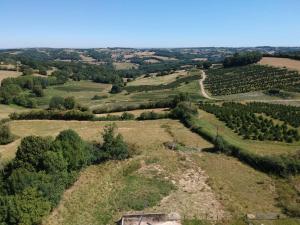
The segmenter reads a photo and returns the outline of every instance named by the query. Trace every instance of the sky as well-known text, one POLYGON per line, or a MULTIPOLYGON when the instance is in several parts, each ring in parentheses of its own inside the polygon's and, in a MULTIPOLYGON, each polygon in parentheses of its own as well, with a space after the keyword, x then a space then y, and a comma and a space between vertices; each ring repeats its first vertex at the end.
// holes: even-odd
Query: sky
POLYGON ((0 36, 0 48, 41 47, 83 48, 102 47, 135 47, 139 48, 166 47, 217 47, 222 46, 226 47, 257 46, 300 46, 300 0, 294 0, 0 0, 0 19, 1 23, 0 36))

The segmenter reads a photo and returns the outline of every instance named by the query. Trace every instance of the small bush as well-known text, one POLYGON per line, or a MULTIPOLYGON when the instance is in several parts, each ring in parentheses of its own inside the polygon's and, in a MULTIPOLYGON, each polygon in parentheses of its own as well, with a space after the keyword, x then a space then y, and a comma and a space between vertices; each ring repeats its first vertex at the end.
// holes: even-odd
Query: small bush
POLYGON ((4 145, 12 142, 13 140, 14 142, 14 135, 12 134, 8 125, 0 125, 0 145, 4 145))

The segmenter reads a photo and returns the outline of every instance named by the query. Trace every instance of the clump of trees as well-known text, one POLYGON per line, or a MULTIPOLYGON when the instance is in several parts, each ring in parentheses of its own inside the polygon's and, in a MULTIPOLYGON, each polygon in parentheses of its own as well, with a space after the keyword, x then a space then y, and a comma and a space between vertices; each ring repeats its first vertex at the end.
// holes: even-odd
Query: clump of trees
POLYGON ((262 54, 259 52, 246 52, 244 53, 237 53, 230 57, 225 58, 223 64, 224 68, 238 66, 242 66, 251 64, 256 63, 262 59, 262 54))
POLYGON ((58 203, 65 189, 72 185, 77 178, 80 170, 90 164, 103 162, 107 160, 122 160, 130 156, 128 147, 120 134, 116 134, 116 125, 107 125, 102 135, 103 143, 90 144, 82 140, 78 134, 72 130, 67 130, 63 131, 54 139, 35 136, 30 136, 22 139, 20 146, 18 148, 15 159, 10 162, 4 169, 0 179, 2 190, 0 194, 0 223, 10 225, 14 224, 35 225, 42 223, 43 217, 47 216, 50 212, 58 203))
POLYGON ((168 118, 169 116, 169 114, 167 113, 157 113, 153 111, 149 111, 151 112, 145 112, 141 113, 139 117, 136 119, 141 120, 154 120, 168 118))
POLYGON ((123 88, 123 85, 121 84, 116 84, 112 85, 112 87, 110 91, 111 94, 116 94, 122 92, 123 88))
POLYGON ((41 97, 44 96, 44 90, 50 85, 54 85, 60 83, 55 77, 47 78, 31 76, 21 76, 23 77, 11 78, 7 78, 2 80, 0 90, 0 103, 5 104, 14 104, 29 108, 35 108, 37 105, 35 100, 30 95, 25 92, 29 90, 37 97, 41 97))
POLYGON ((11 132, 10 127, 8 125, 4 124, 0 124, 0 145, 4 145, 12 142, 13 140, 14 142, 15 137, 11 132))
POLYGON ((68 110, 77 109, 81 109, 84 108, 80 106, 76 101, 74 97, 70 96, 71 97, 66 97, 64 98, 60 96, 55 96, 51 98, 49 104, 49 109, 54 110, 54 109, 61 110, 68 110))
POLYGON ((181 101, 183 102, 178 102, 176 106, 171 110, 170 115, 171 118, 178 119, 182 121, 185 121, 198 114, 198 109, 193 103, 186 101, 181 101))

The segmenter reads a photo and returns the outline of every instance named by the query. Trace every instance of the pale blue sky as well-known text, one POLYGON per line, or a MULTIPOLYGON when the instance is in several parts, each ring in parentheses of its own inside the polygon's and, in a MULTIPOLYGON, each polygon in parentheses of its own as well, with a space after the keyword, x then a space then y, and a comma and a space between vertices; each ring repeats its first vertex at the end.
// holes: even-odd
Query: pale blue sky
POLYGON ((1 23, 0 36, 0 48, 29 47, 76 47, 80 48, 93 47, 113 47, 117 46, 128 47, 191 47, 214 46, 259 46, 263 45, 282 46, 300 46, 300 0, 294 0, 161 0, 22 0, 0 0, 0 19, 1 23))

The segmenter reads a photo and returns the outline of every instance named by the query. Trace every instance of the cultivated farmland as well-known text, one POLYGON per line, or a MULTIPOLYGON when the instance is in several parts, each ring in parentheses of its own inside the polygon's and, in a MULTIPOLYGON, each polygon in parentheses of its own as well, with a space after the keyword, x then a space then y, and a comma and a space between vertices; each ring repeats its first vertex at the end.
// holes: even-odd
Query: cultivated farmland
POLYGON ((208 90, 214 95, 227 95, 232 94, 243 93, 260 90, 276 89, 298 89, 300 82, 300 74, 295 71, 290 71, 286 69, 282 68, 277 68, 258 65, 249 65, 251 66, 238 67, 222 69, 211 69, 207 71, 208 78, 205 81, 205 85, 208 90))

